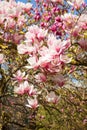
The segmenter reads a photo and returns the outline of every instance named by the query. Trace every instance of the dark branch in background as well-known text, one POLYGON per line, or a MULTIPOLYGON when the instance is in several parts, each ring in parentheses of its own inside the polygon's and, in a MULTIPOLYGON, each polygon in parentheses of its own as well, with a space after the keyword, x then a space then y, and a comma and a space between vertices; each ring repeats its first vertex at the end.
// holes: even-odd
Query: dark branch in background
POLYGON ((8 123, 20 126, 21 127, 26 127, 26 125, 21 124, 18 122, 11 121, 9 122, 8 123))
POLYGON ((74 64, 74 62, 68 63, 71 65, 80 66, 87 67, 87 63, 84 63, 76 61, 74 64))
POLYGON ((29 126, 27 126, 18 122, 15 122, 15 121, 9 121, 8 123, 12 124, 17 125, 21 127, 24 127, 29 129, 29 128, 32 128, 32 130, 36 130, 34 128, 36 128, 36 123, 35 122, 30 121, 29 126), (35 127, 33 128, 33 127, 35 127), (35 126, 34 125, 35 125, 35 126))
POLYGON ((12 96, 9 94, 2 94, 1 96, 0 94, 0 98, 5 98, 3 97, 12 96))

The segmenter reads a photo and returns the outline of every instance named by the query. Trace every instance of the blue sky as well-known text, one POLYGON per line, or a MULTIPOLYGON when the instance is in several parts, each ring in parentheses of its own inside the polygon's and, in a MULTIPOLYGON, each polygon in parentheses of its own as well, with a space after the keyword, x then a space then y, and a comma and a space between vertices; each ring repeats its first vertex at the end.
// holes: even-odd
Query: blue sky
MULTIPOLYGON (((26 0, 16 0, 19 1, 26 3, 28 1, 26 0)), ((34 1, 36 0, 31 0, 32 4, 36 3, 34 1)))

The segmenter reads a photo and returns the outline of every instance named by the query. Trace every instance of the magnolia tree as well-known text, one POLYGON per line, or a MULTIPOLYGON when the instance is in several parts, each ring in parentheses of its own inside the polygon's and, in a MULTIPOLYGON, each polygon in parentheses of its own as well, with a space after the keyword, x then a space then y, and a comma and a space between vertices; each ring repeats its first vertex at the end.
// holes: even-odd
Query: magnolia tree
POLYGON ((35 0, 35 6, 28 2, 26 4, 18 1, 12 0, 7 1, 3 0, 5 1, 0 1, 0 106, 1 110, 0 115, 1 115, 0 122, 0 126, 2 130, 17 129, 17 130, 21 129, 25 130, 29 129, 40 130, 58 130, 56 129, 65 130, 77 130, 81 129, 86 130, 87 123, 87 119, 86 114, 87 114, 86 105, 87 99, 86 95, 87 73, 87 17, 86 4, 84 0, 35 0))

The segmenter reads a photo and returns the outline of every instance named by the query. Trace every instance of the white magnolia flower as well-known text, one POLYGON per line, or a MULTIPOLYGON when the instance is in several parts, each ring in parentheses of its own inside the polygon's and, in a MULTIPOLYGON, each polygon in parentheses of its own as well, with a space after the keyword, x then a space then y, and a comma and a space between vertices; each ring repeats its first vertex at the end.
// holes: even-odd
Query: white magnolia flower
POLYGON ((25 105, 30 108, 35 109, 39 106, 38 103, 38 99, 37 101, 36 96, 34 99, 28 98, 27 101, 28 99, 28 104, 25 105))

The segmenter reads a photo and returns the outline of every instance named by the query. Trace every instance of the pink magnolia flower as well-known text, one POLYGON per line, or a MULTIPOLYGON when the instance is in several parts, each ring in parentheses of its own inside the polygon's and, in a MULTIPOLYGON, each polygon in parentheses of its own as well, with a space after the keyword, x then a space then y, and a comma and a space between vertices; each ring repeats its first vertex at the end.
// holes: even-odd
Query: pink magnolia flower
POLYGON ((47 33, 47 30, 42 29, 36 25, 33 25, 29 27, 28 30, 31 34, 32 32, 34 36, 35 34, 36 39, 41 40, 42 40, 46 37, 47 33))
POLYGON ((76 24, 77 20, 78 20, 78 16, 71 13, 66 13, 60 17, 62 18, 65 28, 66 33, 67 32, 72 30, 76 24))
POLYGON ((38 60, 36 56, 33 56, 28 59, 27 60, 29 64, 30 65, 25 67, 29 69, 35 68, 33 69, 37 69, 39 66, 37 62, 38 62, 38 60))
MULTIPOLYGON (((82 13, 79 19, 77 24, 80 30, 82 29, 83 31, 83 29, 86 30, 87 30, 87 13, 84 13, 83 15, 82 13)), ((80 31, 80 32, 81 32, 82 31, 80 31)))
POLYGON ((18 53, 21 54, 30 54, 34 52, 36 52, 36 47, 31 45, 30 43, 26 43, 24 44, 19 44, 17 47, 18 53))
POLYGON ((17 94, 22 95, 28 92, 30 89, 29 83, 26 81, 24 82, 19 84, 19 86, 15 86, 14 88, 14 92, 17 94))
POLYGON ((18 6, 19 6, 23 9, 25 7, 25 3, 19 1, 17 2, 18 6))
POLYGON ((19 44, 23 37, 23 35, 18 35, 20 34, 16 33, 12 36, 14 37, 12 38, 15 43, 18 44, 19 44))
POLYGON ((21 86, 18 87, 17 85, 15 88, 14 86, 14 93, 18 94, 19 95, 23 95, 24 93, 24 88, 21 86))
POLYGON ((52 56, 49 54, 44 55, 46 56, 41 56, 38 61, 38 65, 42 68, 48 68, 50 63, 52 60, 52 56))
POLYGON ((24 44, 19 44, 17 47, 17 49, 19 54, 23 54, 27 53, 27 46, 24 44))
POLYGON ((59 75, 55 75, 52 80, 60 87, 62 87, 65 83, 66 80, 65 79, 63 75, 61 74, 57 74, 59 75))
POLYGON ((80 45, 82 49, 87 50, 87 39, 82 39, 80 40, 79 41, 79 45, 80 45))
POLYGON ((30 11, 31 7, 32 9, 32 4, 30 3, 26 3, 25 6, 24 10, 27 12, 30 11))
POLYGON ((30 3, 26 3, 26 4, 19 1, 18 2, 18 6, 20 7, 26 12, 30 11, 31 7, 32 9, 32 4, 30 3))
POLYGON ((17 22, 16 26, 20 27, 18 28, 21 29, 26 21, 25 17, 23 16, 25 15, 20 15, 17 20, 17 22))
POLYGON ((70 0, 66 2, 69 2, 67 3, 73 6, 74 8, 78 9, 82 6, 81 5, 85 3, 84 0, 70 0))
POLYGON ((42 73, 38 73, 38 74, 34 76, 36 80, 38 83, 43 82, 47 81, 46 80, 46 76, 42 73))
POLYGON ((87 23, 87 14, 85 12, 83 15, 82 13, 78 20, 78 23, 82 24, 81 23, 81 22, 85 23, 83 22, 87 23))
POLYGON ((81 24, 79 22, 73 29, 71 33, 75 38, 78 37, 82 29, 81 24))
POLYGON ((37 89, 34 89, 34 85, 30 85, 29 87, 28 94, 30 96, 36 95, 37 89))
POLYGON ((6 20, 5 24, 4 25, 5 28, 9 28, 13 29, 14 28, 16 23, 13 19, 13 18, 8 17, 6 20))
POLYGON ((0 23, 4 25, 5 27, 6 28, 12 28, 12 29, 17 27, 18 28, 22 27, 23 28, 22 25, 23 27, 23 25, 26 21, 26 19, 24 15, 24 13, 28 12, 26 13, 28 14, 29 13, 32 6, 31 3, 27 3, 25 4, 21 2, 17 2, 14 0, 11 0, 7 1, 0 1, 0 23), (4 21, 4 24, 3 23, 4 21))
POLYGON ((25 81, 21 83, 20 82, 19 86, 15 86, 14 88, 14 92, 17 94, 23 95, 24 94, 28 94, 29 96, 33 96, 37 94, 38 94, 37 91, 38 90, 33 88, 35 87, 33 85, 28 83, 28 81, 25 81))
MULTIPOLYGON (((57 72, 60 70, 57 68, 61 68, 62 67, 58 67, 62 65, 62 63, 67 63, 71 60, 69 59, 64 54, 64 53, 70 46, 71 45, 69 40, 64 40, 58 39, 52 34, 47 35, 47 30, 42 29, 35 25, 28 27, 28 31, 25 35, 26 39, 25 40, 25 44, 22 44, 18 45, 17 49, 18 49, 19 54, 29 54, 29 58, 27 60, 29 64, 26 68, 31 69, 36 69, 40 68, 45 69, 48 71, 53 72, 53 71, 57 72), (44 38, 41 38, 42 37, 44 38)), ((39 78, 41 78, 40 76, 39 78)))
POLYGON ((53 54, 58 55, 59 55, 69 48, 70 46, 70 41, 69 40, 65 40, 61 41, 61 39, 55 39, 57 38, 53 35, 49 35, 48 38, 47 44, 49 48, 49 52, 50 50, 52 54, 53 51, 53 54))
POLYGON ((34 33, 28 32, 25 34, 26 40, 29 44, 30 43, 34 42, 36 37, 34 33))
POLYGON ((63 3, 63 0, 50 0, 55 3, 56 2, 63 3))
POLYGON ((83 125, 87 124, 87 119, 86 117, 83 121, 83 125))
POLYGON ((25 72, 22 73, 19 69, 16 74, 13 74, 13 78, 14 76, 13 80, 16 80, 16 82, 22 82, 23 80, 27 80, 28 76, 27 74, 25 77, 25 72))
POLYGON ((61 97, 59 97, 55 94, 56 93, 52 91, 49 93, 48 94, 46 97, 46 100, 49 102, 51 102, 55 104, 57 104, 60 98, 61 97))
POLYGON ((14 6, 14 3, 13 6, 10 2, 9 5, 6 9, 5 11, 8 17, 14 18, 19 16, 20 14, 21 16, 22 9, 19 5, 18 7, 16 1, 14 6))
POLYGON ((30 108, 35 109, 39 106, 38 103, 38 99, 37 101, 36 96, 34 99, 28 98, 27 101, 28 99, 28 104, 25 105, 30 108))
POLYGON ((40 20, 41 16, 39 12, 36 12, 34 16, 35 21, 36 21, 40 20))
POLYGON ((0 64, 4 63, 5 62, 4 58, 4 54, 0 54, 0 64))

